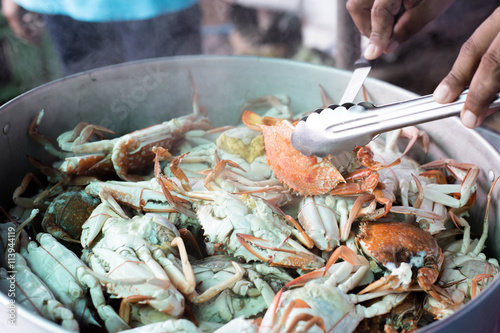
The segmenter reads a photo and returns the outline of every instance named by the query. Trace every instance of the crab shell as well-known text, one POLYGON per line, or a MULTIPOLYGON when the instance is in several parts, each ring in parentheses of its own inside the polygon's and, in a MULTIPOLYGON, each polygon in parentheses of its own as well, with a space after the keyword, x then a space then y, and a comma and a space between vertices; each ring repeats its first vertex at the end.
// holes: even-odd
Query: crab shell
POLYGON ((437 280, 444 258, 441 249, 434 238, 427 232, 417 227, 405 222, 368 222, 360 224, 360 231, 356 239, 357 243, 363 251, 381 265, 390 270, 399 267, 402 262, 407 263, 418 269, 417 279, 419 284, 424 290, 428 290, 437 280))
POLYGON ((100 202, 100 198, 94 198, 87 194, 82 189, 72 189, 58 195, 50 204, 45 214, 42 222, 42 226, 45 231, 50 233, 56 238, 68 241, 75 240, 79 240, 82 232, 82 226, 100 202))
POLYGON ((263 133, 266 152, 266 161, 276 176, 281 182, 302 195, 317 195, 326 193, 340 183, 345 181, 341 174, 327 158, 321 158, 314 156, 305 156, 297 150, 291 145, 290 137, 294 130, 293 125, 287 121, 279 121, 274 126, 259 125, 263 133))

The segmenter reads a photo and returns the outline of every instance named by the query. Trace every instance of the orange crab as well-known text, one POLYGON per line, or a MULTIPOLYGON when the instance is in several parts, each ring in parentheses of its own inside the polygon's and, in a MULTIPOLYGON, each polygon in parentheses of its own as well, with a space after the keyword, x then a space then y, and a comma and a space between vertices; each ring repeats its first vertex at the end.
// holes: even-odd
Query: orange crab
POLYGON ((268 164, 271 168, 278 179, 293 190, 305 195, 316 195, 328 192, 338 184, 345 181, 343 177, 337 169, 325 158, 318 158, 314 156, 307 157, 291 146, 290 137, 294 130, 294 126, 289 121, 285 120, 277 121, 271 118, 266 117, 262 118, 256 114, 246 110, 242 117, 243 121, 246 126, 263 132, 266 151, 266 159, 268 164), (307 173, 302 173, 301 170, 307 170, 307 173), (297 172, 290 172, 292 170, 297 172))
POLYGON ((262 117, 248 110, 242 116, 243 123, 249 128, 263 132, 266 154, 266 161, 278 179, 287 186, 301 195, 319 195, 327 193, 334 195, 352 195, 366 193, 370 193, 385 204, 386 202, 376 190, 378 183, 378 175, 375 171, 387 166, 373 161, 371 152, 366 147, 358 147, 354 150, 357 160, 353 162, 350 156, 345 158, 341 163, 346 165, 353 164, 357 166, 364 165, 366 169, 355 170, 344 178, 332 161, 330 157, 321 158, 314 156, 306 156, 292 146, 290 140, 296 122, 268 117, 262 117))
POLYGON ((370 222, 362 223, 356 241, 358 245, 366 255, 370 257, 391 273, 372 283, 359 293, 362 294, 371 291, 378 291, 390 289, 397 291, 405 291, 412 287, 415 280, 413 271, 416 271, 416 281, 422 289, 441 302, 452 303, 451 298, 446 291, 435 284, 440 273, 444 258, 443 254, 435 239, 427 232, 409 223, 399 222, 370 222))

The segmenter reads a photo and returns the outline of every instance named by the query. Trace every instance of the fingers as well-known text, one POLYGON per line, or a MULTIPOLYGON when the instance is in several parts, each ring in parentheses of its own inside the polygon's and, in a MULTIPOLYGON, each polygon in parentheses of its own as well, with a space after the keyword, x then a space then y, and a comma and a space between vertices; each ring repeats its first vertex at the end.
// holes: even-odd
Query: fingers
POLYGON ((472 78, 464 107, 461 114, 461 118, 464 125, 469 128, 474 128, 480 125, 486 116, 489 115, 488 108, 495 96, 500 90, 500 33, 495 38, 481 60, 478 69, 472 78))
POLYGON ((453 0, 427 1, 423 0, 405 0, 403 3, 405 10, 394 27, 393 34, 390 41, 389 46, 386 52, 389 52, 395 49, 397 45, 407 40, 440 15, 455 1, 453 0))
POLYGON ((453 102, 470 82, 470 87, 461 116, 462 122, 466 127, 473 128, 479 126, 488 113, 488 107, 495 95, 500 89, 500 6, 474 33, 462 47, 461 51, 450 72, 437 87, 434 93, 434 97, 437 102, 444 103, 453 102))
POLYGON ((402 5, 402 0, 375 0, 371 12, 371 29, 369 45, 365 51, 364 56, 369 60, 377 58, 388 48, 393 29, 394 18, 398 13, 402 5))
POLYGON ((370 38, 370 41, 364 55, 368 59, 374 59, 380 56, 384 52, 388 53, 393 51, 400 43, 404 42, 447 9, 455 0, 442 0, 438 1, 432 0, 348 0, 346 6, 352 17, 355 24, 362 34, 370 38), (398 22, 394 24, 395 19, 402 7, 405 9, 398 22))
POLYGON ((369 37, 371 32, 371 9, 375 0, 347 0, 346 7, 352 18, 356 26, 359 30, 364 36, 369 37))

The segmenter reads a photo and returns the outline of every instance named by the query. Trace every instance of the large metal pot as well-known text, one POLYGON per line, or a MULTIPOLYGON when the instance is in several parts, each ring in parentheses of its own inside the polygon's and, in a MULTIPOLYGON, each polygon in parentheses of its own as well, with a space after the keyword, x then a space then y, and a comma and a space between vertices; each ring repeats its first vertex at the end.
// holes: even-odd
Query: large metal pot
MULTIPOLYGON (((26 134, 29 123, 42 108, 46 111, 40 130, 54 140, 60 132, 73 128, 78 122, 83 120, 110 128, 121 134, 186 113, 191 111, 192 87, 189 76, 191 72, 198 87, 202 104, 209 110, 211 118, 216 125, 236 123, 243 102, 266 94, 285 94, 290 97, 292 109, 298 111, 312 110, 321 105, 319 85, 323 86, 334 101, 339 99, 352 73, 331 68, 284 60, 244 57, 195 56, 170 58, 130 63, 87 72, 52 82, 30 91, 9 102, 0 108, 0 149, 3 157, 0 166, 0 177, 3 190, 0 194, 0 204, 4 207, 12 207, 11 194, 27 171, 35 171, 26 158, 26 154, 48 161, 47 153, 29 140, 26 134)), ((500 154, 475 131, 467 129, 461 125, 458 119, 453 118, 425 124, 421 126, 431 137, 432 143, 427 159, 450 157, 465 162, 475 163, 481 167, 476 205, 472 212, 477 222, 473 227, 475 232, 480 232, 486 201, 486 194, 494 178, 500 174, 500 154)), ((426 332, 469 331, 493 332, 500 309, 500 283, 498 275, 488 289, 457 313, 445 320, 433 323, 422 330, 426 332)), ((6 325, 6 329, 33 329, 37 331, 62 331, 59 327, 44 319, 17 308, 17 327, 7 326, 5 318, 9 299, 5 293, 0 293, 0 325, 6 325)), ((414 97, 410 92, 377 80, 368 79, 366 85, 369 99, 377 104, 382 104, 414 97)), ((490 224, 487 254, 500 259, 500 242, 493 241, 500 238, 500 224, 499 189, 494 191, 490 215, 490 224)))

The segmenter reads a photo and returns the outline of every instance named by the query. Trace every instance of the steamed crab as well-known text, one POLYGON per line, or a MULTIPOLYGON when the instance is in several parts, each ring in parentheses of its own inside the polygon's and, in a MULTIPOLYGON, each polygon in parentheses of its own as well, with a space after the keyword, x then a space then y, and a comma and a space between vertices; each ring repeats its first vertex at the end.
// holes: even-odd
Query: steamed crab
POLYGON ((60 301, 63 304, 71 309, 82 326, 93 325, 98 325, 87 306, 86 294, 89 290, 94 305, 99 315, 104 322, 109 332, 116 332, 128 328, 128 325, 119 317, 111 306, 107 305, 98 280, 85 269, 85 264, 72 252, 64 246, 57 242, 55 238, 46 233, 39 233, 37 236, 38 245, 35 241, 30 242, 26 247, 21 250, 21 254, 26 260, 31 269, 50 289, 60 301))
POLYGON ((369 272, 369 263, 363 256, 359 256, 344 245, 335 250, 325 268, 307 274, 296 279, 285 286, 276 296, 273 303, 267 311, 259 327, 259 332, 282 332, 296 331, 319 332, 352 332, 363 318, 370 317, 386 313, 393 307, 403 301, 407 293, 394 294, 380 293, 373 293, 366 295, 357 295, 349 293, 349 290, 362 283, 369 272), (367 300, 382 297, 381 300, 369 307, 362 306, 357 303, 367 300), (332 266, 339 256, 345 259, 339 266, 332 266))
POLYGON ((334 196, 326 194, 318 196, 304 197, 300 202, 298 214, 298 221, 314 243, 317 248, 323 251, 331 251, 347 240, 350 236, 351 226, 355 219, 360 219, 375 220, 385 215, 385 208, 377 208, 374 202, 366 207, 362 207, 365 199, 371 199, 370 195, 362 195, 358 198, 352 197, 334 196))
MULTIPOLYGON (((277 291, 287 283, 294 279, 283 269, 278 267, 272 267, 266 264, 258 263, 246 263, 240 265, 244 269, 245 273, 242 279, 234 283, 217 296, 205 303, 193 305, 193 309, 198 321, 207 321, 224 323, 241 316, 248 318, 258 315, 266 310, 271 303, 277 291)), ((197 291, 204 292, 216 285, 231 278, 235 272, 234 268, 231 264, 232 257, 228 256, 213 256, 193 263, 193 268, 197 283, 197 291)))
MULTIPOLYGON (((84 229, 82 240, 94 271, 82 268, 103 286, 113 298, 121 298, 120 317, 129 326, 145 325, 135 331, 159 330, 196 332, 203 331, 232 332, 321 331, 353 331, 362 319, 385 313, 392 321, 384 329, 414 330, 420 317, 405 305, 416 303, 407 296, 420 295, 433 307, 444 307, 447 314, 462 306, 458 294, 466 301, 483 288, 498 271, 498 265, 476 254, 485 237, 471 243, 466 235, 460 243, 452 244, 441 254, 427 235, 401 226, 403 250, 379 237, 370 238, 379 224, 362 224, 357 244, 365 250, 365 257, 350 251, 344 244, 356 251, 350 227, 354 220, 374 220, 391 212, 417 215, 417 220, 438 220, 446 215, 446 206, 452 207, 450 214, 457 224, 464 226, 464 234, 468 235, 468 226, 460 216, 473 203, 475 186, 475 168, 447 161, 431 164, 429 168, 446 167, 463 185, 444 186, 441 172, 425 172, 417 163, 407 162, 405 154, 393 149, 394 156, 371 146, 324 159, 314 158, 306 161, 306 172, 313 171, 311 182, 299 182, 296 187, 280 184, 264 161, 270 152, 269 163, 278 167, 273 173, 279 174, 281 161, 275 159, 281 148, 291 148, 286 136, 293 125, 292 115, 282 117, 278 114, 267 114, 252 125, 262 133, 245 127, 192 130, 181 129, 183 146, 167 144, 170 154, 169 179, 160 173, 159 161, 155 161, 155 177, 149 180, 134 182, 119 181, 93 182, 85 190, 94 197, 101 196, 102 204, 95 210, 84 229), (208 254, 231 254, 226 256, 213 256, 200 262, 187 257, 179 237, 180 222, 205 228, 205 242, 208 254), (294 193, 306 193, 297 216, 301 227, 278 207, 289 202, 294 193), (373 284, 375 268, 365 258, 372 255, 386 271, 386 276, 373 284), (334 250, 334 254, 326 265, 318 252, 334 250), (293 281, 286 272, 304 274, 304 270, 313 271, 293 281), (181 172, 191 168, 191 164, 200 163, 188 177, 181 172), (260 315, 270 306, 263 319, 244 319, 260 315), (391 206, 397 197, 403 206, 391 206), (398 169, 408 168, 410 172, 403 175, 398 169), (177 319, 181 315, 194 321, 177 319), (323 171, 327 174, 326 180, 320 177, 323 171), (411 293, 425 289, 428 293, 411 293), (355 292, 368 285, 359 295, 355 292), (340 255, 345 261, 335 262, 340 255), (275 122, 269 116, 281 118, 275 122)), ((95 142, 85 141, 93 130, 98 139, 106 129, 83 124, 72 134, 61 136, 61 144, 68 150, 92 147, 95 142), (78 142, 75 132, 86 142, 78 142)), ((90 173, 107 164, 113 153, 101 153, 104 161, 90 168, 90 173)), ((117 171, 136 181, 134 165, 117 171)), ((297 207, 282 207, 288 214, 297 207)), ((439 221, 432 230, 439 231, 439 221)), ((296 172, 303 178, 304 170, 296 172)), ((114 140, 100 140, 107 144, 114 140)))
POLYGON ((435 239, 427 232, 406 222, 367 222, 361 224, 359 233, 356 239, 361 250, 389 273, 365 288, 361 293, 385 290, 389 289, 401 291, 409 290, 415 280, 421 288, 439 301, 453 304, 451 297, 445 290, 436 285, 444 259, 443 254, 435 239))
POLYGON ((384 163, 384 162, 399 159, 401 163, 378 171, 380 175, 379 181, 384 185, 383 193, 385 197, 391 198, 392 202, 397 200, 400 205, 391 207, 391 212, 416 215, 417 221, 422 228, 434 235, 445 229, 444 223, 448 217, 447 206, 456 211, 463 211, 473 203, 477 177, 480 169, 475 165, 466 163, 461 163, 451 160, 438 160, 422 165, 406 155, 408 148, 403 152, 399 151, 397 144, 398 138, 402 136, 410 138, 409 148, 417 139, 421 140, 424 152, 426 152, 429 140, 428 135, 414 127, 408 127, 403 129, 392 131, 385 134, 385 141, 379 139, 371 141, 368 145, 374 154, 374 160, 384 163), (447 169, 459 183, 455 184, 448 184, 443 173, 438 170, 427 170, 425 169, 447 169))
POLYGON ((498 261, 493 258, 487 258, 483 251, 485 247, 485 243, 488 233, 488 215, 491 198, 491 193, 499 177, 493 183, 489 192, 487 201, 486 212, 483 222, 483 231, 480 238, 471 240, 471 227, 465 218, 457 216, 452 212, 451 216, 456 225, 464 228, 462 239, 445 246, 443 250, 444 256, 443 271, 438 281, 449 290, 449 292, 457 298, 455 304, 451 305, 442 304, 432 297, 427 298, 425 304, 426 310, 433 314, 437 319, 442 319, 448 317, 459 309, 466 303, 477 296, 500 271, 500 267, 498 261))
POLYGON ((129 257, 111 250, 104 248, 97 248, 93 250, 92 270, 88 269, 88 273, 95 277, 106 289, 108 293, 122 299, 120 306, 120 316, 126 322, 130 322, 130 304, 146 304, 152 307, 156 310, 172 316, 178 317, 184 313, 185 298, 168 280, 157 278, 153 272, 142 262, 136 261, 129 257))
POLYGON ((57 182, 54 184, 45 188, 33 173, 27 173, 13 194, 12 199, 18 206, 23 207, 28 210, 35 208, 44 212, 43 218, 41 222, 41 226, 45 232, 51 233, 55 238, 71 243, 79 243, 81 232, 81 227, 90 215, 94 208, 96 208, 100 201, 86 194, 83 189, 83 186, 93 179, 84 177, 70 177, 51 167, 44 166, 38 161, 32 158, 28 159, 46 175, 50 175, 49 179, 57 182), (37 194, 32 197, 23 197, 33 183, 37 185, 38 189, 37 194))
POLYGON ((388 166, 375 162, 367 149, 363 147, 357 147, 353 152, 345 152, 337 156, 321 158, 314 156, 306 156, 291 146, 290 138, 296 126, 291 121, 267 117, 262 117, 250 111, 245 111, 242 118, 243 123, 248 127, 263 133, 266 152, 266 159, 275 176, 289 188, 302 195, 317 195, 329 193, 335 195, 352 195, 364 193, 374 194, 381 202, 385 202, 380 192, 375 190, 378 183, 378 175, 375 171, 388 166), (359 170, 361 165, 367 166, 368 170, 359 170))
MULTIPOLYGON (((198 171, 207 168, 214 168, 219 160, 230 160, 234 163, 239 165, 239 169, 233 171, 251 181, 257 182, 272 179, 272 172, 267 164, 262 133, 241 125, 239 126, 226 126, 206 131, 196 130, 187 132, 183 140, 174 152, 180 155, 188 152, 190 154, 183 159, 181 167, 189 176, 193 176, 190 171, 198 171)), ((264 96, 247 102, 242 110, 246 107, 261 109, 264 116, 282 119, 292 119, 293 115, 288 105, 289 101, 286 96, 264 96)))
POLYGON ((217 251, 223 251, 236 257, 243 257, 247 261, 255 260, 267 262, 272 265, 301 268, 307 270, 323 266, 323 260, 306 249, 296 239, 307 245, 311 240, 293 226, 285 216, 263 200, 249 195, 235 195, 221 191, 210 201, 205 201, 197 206, 197 215, 205 233, 208 252, 212 254, 217 251))
POLYGON ((94 259, 93 252, 100 248, 116 251, 136 260, 142 260, 157 278, 171 281, 177 289, 186 294, 193 292, 195 283, 191 267, 189 263, 185 246, 178 230, 172 223, 162 216, 150 213, 143 216, 135 216, 129 219, 122 210, 117 213, 113 209, 108 209, 107 214, 98 209, 99 214, 92 215, 84 226, 85 233, 81 244, 90 250, 87 260, 91 261, 93 269, 99 265, 94 259), (95 239, 100 231, 101 237, 95 239))
POLYGON ((174 167, 176 176, 180 181, 180 186, 159 172, 159 151, 157 151, 156 168, 156 178, 164 193, 179 211, 188 213, 194 208, 200 224, 203 228, 206 237, 207 251, 209 255, 220 252, 237 257, 243 257, 246 261, 255 260, 267 262, 272 265, 299 268, 308 270, 323 266, 323 260, 306 249, 300 243, 312 248, 313 243, 291 216, 285 214, 264 199, 247 194, 228 193, 208 177, 204 186, 210 191, 196 191, 191 188, 188 177, 179 169, 174 167), (181 200, 187 199, 191 203, 188 208, 179 203, 175 203, 173 192, 181 200))
MULTIPOLYGON (((15 253, 15 277, 16 289, 20 291, 16 296, 16 304, 21 305, 33 313, 42 315, 46 318, 61 325, 66 330, 72 332, 79 332, 79 326, 72 311, 67 307, 59 302, 51 291, 39 277, 31 271, 23 257, 19 253, 15 253)), ((7 291, 9 287, 3 288, 5 283, 9 283, 10 276, 6 269, 2 267, 0 269, 0 287, 7 291)))
POLYGON ((54 322, 59 324, 65 329, 72 332, 78 332, 80 327, 71 309, 57 300, 54 294, 49 288, 29 267, 23 256, 17 252, 11 252, 7 250, 10 246, 17 251, 27 246, 30 240, 28 234, 23 229, 24 225, 31 222, 38 214, 38 210, 33 210, 29 218, 21 224, 12 221, 0 224, 0 239, 1 251, 5 254, 5 258, 0 258, 0 289, 8 295, 12 283, 15 283, 15 289, 21 292, 15 294, 15 303, 20 305, 30 312, 40 315, 54 322), (15 236, 12 243, 12 236, 15 236))
POLYGON ((50 233, 57 238, 69 242, 80 243, 81 230, 82 226, 89 217, 94 209, 98 206, 99 200, 86 194, 83 189, 73 189, 64 192, 57 196, 51 203, 45 213, 42 222, 42 227, 46 232, 50 233))
POLYGON ((236 172, 253 181, 260 181, 270 179, 272 172, 266 163, 263 139, 261 134, 246 127, 232 127, 228 129, 224 128, 223 129, 213 143, 196 146, 191 146, 180 149, 180 155, 189 152, 189 156, 185 157, 181 166, 185 172, 192 170, 197 171, 206 168, 213 168, 217 163, 217 159, 224 159, 233 161, 242 167, 246 171, 236 170, 236 172))
POLYGON ((193 80, 194 91, 193 96, 193 113, 188 115, 177 118, 130 133, 114 139, 104 139, 104 133, 114 133, 100 126, 83 123, 78 124, 74 130, 61 134, 58 138, 59 145, 61 150, 57 148, 37 130, 44 113, 43 109, 32 122, 29 128, 28 134, 34 141, 43 145, 48 151, 65 160, 60 167, 60 170, 70 175, 109 175, 113 170, 121 179, 133 181, 143 178, 136 174, 151 166, 150 162, 154 156, 150 149, 154 146, 173 147, 184 135, 187 131, 195 129, 208 129, 213 128, 206 116, 206 111, 199 105, 199 95, 193 80), (95 134, 98 141, 89 141, 95 134))
POLYGON ((267 164, 262 134, 249 128, 240 126, 222 131, 213 144, 194 147, 190 150, 180 150, 184 154, 173 160, 170 166, 170 170, 165 169, 165 174, 176 176, 180 171, 171 170, 175 168, 182 170, 191 179, 200 178, 201 173, 208 177, 230 192, 249 193, 262 197, 279 206, 286 204, 291 200, 291 195, 273 175, 272 171, 267 164))
MULTIPOLYGON (((82 245, 90 249, 83 254, 93 270, 100 274, 107 273, 109 268, 105 253, 110 250, 139 263, 143 263, 155 278, 161 281, 166 285, 171 285, 192 303, 202 303, 215 296, 227 287, 241 279, 243 271, 237 263, 231 262, 234 268, 234 274, 225 280, 200 294, 195 290, 196 282, 194 273, 188 257, 186 247, 179 231, 169 220, 159 214, 149 213, 141 216, 137 215, 130 219, 109 194, 102 192, 101 197, 103 202, 85 224, 82 239, 82 245)), ((123 279, 119 274, 116 279, 123 279)), ((119 261, 118 256, 114 261, 119 261)))

